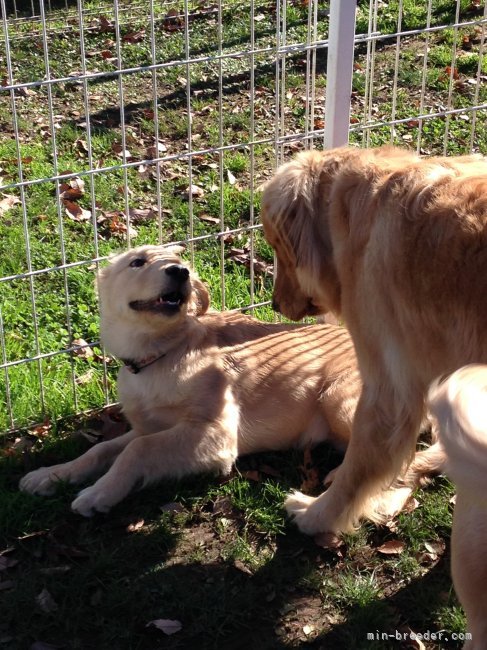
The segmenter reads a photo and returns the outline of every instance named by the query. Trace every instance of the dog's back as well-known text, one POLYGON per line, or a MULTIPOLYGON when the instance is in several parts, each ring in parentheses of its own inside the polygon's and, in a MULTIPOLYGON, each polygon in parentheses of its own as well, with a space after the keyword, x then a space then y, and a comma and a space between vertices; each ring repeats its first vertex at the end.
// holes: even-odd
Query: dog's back
MULTIPOLYGON (((383 323, 382 328, 396 337, 398 347, 416 370, 418 380, 426 387, 438 375, 450 372, 470 363, 487 363, 487 172, 487 161, 480 156, 423 159, 402 152, 395 158, 387 147, 364 154, 360 152, 339 172, 331 198, 335 206, 332 219, 337 227, 331 231, 344 233, 343 241, 339 233, 336 248, 345 247, 348 259, 362 260, 347 280, 351 286, 341 290, 348 295, 366 295, 374 302, 368 305, 374 321, 383 323)), ((362 321, 360 328, 363 332, 370 325, 362 321)))

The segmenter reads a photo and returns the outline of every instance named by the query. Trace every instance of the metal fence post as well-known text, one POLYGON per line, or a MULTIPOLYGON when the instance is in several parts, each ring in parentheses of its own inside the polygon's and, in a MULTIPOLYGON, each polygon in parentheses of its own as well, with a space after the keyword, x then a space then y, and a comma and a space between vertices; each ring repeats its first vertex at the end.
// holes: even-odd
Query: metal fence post
POLYGON ((354 52, 356 0, 331 0, 330 5, 329 30, 329 42, 327 54, 327 80, 325 114, 325 129, 324 140, 325 148, 331 148, 347 144, 350 124, 350 106, 354 52))

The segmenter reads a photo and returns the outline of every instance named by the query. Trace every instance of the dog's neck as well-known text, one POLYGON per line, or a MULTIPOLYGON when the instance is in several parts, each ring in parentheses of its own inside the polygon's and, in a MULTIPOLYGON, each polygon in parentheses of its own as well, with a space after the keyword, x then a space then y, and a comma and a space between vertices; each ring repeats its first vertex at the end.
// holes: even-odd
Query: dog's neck
POLYGON ((166 356, 166 352, 158 356, 153 355, 144 359, 137 361, 130 359, 121 359, 125 367, 133 374, 137 374, 149 366, 154 364, 158 361, 166 356))
POLYGON ((162 332, 145 330, 138 332, 122 330, 119 322, 111 328, 109 323, 103 323, 101 328, 102 340, 108 352, 123 361, 126 367, 132 372, 136 373, 166 357, 170 357, 173 350, 177 350, 180 355, 182 349, 194 349, 204 337, 205 326, 195 318, 191 317, 176 325, 168 331, 162 332))

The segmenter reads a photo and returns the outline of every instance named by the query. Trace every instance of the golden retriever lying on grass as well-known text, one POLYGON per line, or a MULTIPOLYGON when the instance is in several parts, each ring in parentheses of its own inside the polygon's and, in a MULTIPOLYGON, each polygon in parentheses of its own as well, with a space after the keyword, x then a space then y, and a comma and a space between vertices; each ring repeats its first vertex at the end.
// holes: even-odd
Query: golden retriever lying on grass
MULTIPOLYGON (((118 387, 123 409, 133 429, 121 437, 96 445, 79 458, 64 464, 38 469, 26 475, 20 482, 21 490, 46 495, 52 493, 58 480, 79 483, 106 471, 95 484, 82 490, 72 505, 72 509, 87 517, 95 511, 106 512, 138 485, 170 477, 211 470, 228 473, 238 455, 265 450, 276 450, 328 440, 343 448, 348 442, 361 384, 352 343, 346 329, 327 325, 306 326, 263 323, 236 313, 206 313, 210 299, 205 286, 181 261, 178 247, 143 246, 117 256, 99 273, 98 283, 101 311, 101 335, 106 348, 125 363, 119 374, 118 387)), ((418 454, 418 474, 423 472, 425 451, 418 454)), ((413 484, 419 477, 413 473, 408 477, 413 484)))
POLYGON ((429 405, 439 424, 439 434, 447 455, 447 472, 456 484, 457 491, 452 534, 452 573, 455 588, 467 615, 467 630, 473 637, 463 648, 471 650, 484 650, 487 646, 487 492, 487 365, 469 365, 458 370, 445 381, 434 386, 429 392, 429 405))
POLYGON ((350 446, 329 490, 316 499, 296 493, 287 500, 287 509, 303 532, 313 534, 322 531, 337 532, 351 530, 362 516, 373 517, 373 497, 393 480, 412 457, 425 408, 425 395, 432 380, 472 362, 487 363, 487 163, 481 156, 421 159, 413 153, 390 147, 367 150, 346 147, 324 152, 305 152, 280 168, 263 193, 262 219, 266 236, 277 252, 278 270, 273 306, 291 319, 331 311, 342 316, 352 336, 364 385, 354 420, 350 446))

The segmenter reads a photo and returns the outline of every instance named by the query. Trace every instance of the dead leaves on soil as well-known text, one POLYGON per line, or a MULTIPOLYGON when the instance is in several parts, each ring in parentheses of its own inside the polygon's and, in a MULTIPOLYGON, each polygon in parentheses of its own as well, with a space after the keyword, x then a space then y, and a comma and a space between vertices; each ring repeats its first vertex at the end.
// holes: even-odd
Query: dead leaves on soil
POLYGON ((153 626, 162 631, 167 635, 172 635, 178 633, 183 627, 181 622, 177 620, 167 619, 156 619, 146 624, 146 627, 153 626))

